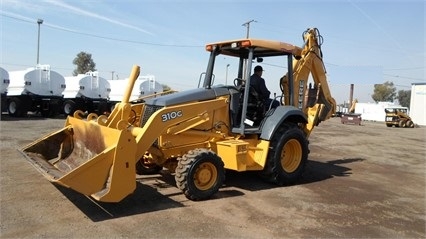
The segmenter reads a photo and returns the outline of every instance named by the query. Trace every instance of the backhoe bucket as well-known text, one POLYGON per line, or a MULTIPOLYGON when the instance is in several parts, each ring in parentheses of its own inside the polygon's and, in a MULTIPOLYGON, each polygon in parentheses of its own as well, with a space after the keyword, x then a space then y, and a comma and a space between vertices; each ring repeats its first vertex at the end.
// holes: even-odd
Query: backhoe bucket
MULTIPOLYGON (((28 161, 46 177, 50 181, 72 189, 85 195, 90 196, 99 201, 110 202, 118 202, 135 190, 136 186, 135 160, 136 150, 136 142, 134 137, 126 127, 109 127, 92 119, 82 119, 68 116, 64 128, 33 142, 20 150, 28 161)), ((129 86, 130 91, 138 74, 139 68, 137 68, 132 75, 134 79, 130 81, 129 86)), ((116 116, 122 113, 121 109, 116 109, 111 113, 116 116)), ((128 96, 124 96, 123 102, 128 102, 128 96)))

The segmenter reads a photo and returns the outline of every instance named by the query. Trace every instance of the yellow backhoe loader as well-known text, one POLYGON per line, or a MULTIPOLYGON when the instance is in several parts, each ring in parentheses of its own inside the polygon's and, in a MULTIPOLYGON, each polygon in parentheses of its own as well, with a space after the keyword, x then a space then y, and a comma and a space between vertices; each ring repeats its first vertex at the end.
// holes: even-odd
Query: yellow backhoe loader
POLYGON ((154 172, 160 168, 165 168, 174 173, 177 187, 191 200, 202 200, 207 199, 217 192, 224 182, 225 170, 246 171, 258 171, 260 176, 268 181, 280 185, 296 183, 303 173, 308 157, 308 137, 315 126, 331 117, 336 107, 328 87, 321 49, 322 38, 316 28, 310 28, 303 33, 304 45, 300 47, 278 41, 254 39, 249 38, 217 42, 205 45, 210 55, 202 87, 148 99, 144 103, 129 104, 129 97, 134 83, 140 72, 140 67, 135 65, 129 78, 127 89, 121 103, 118 103, 109 116, 90 114, 84 119, 79 111, 66 119, 64 128, 43 137, 20 149, 24 156, 50 181, 72 189, 99 201, 108 202, 118 202, 134 192, 136 185, 136 173, 154 172), (262 101, 254 99, 250 92, 250 76, 253 62, 266 62, 270 59, 282 58, 287 70, 279 80, 283 94, 278 97, 282 104, 276 108, 267 107, 263 111, 262 101), (239 68, 233 85, 212 85, 216 68, 220 71, 221 65, 214 65, 217 57, 234 59, 239 68), (313 81, 308 88, 308 80, 313 81))

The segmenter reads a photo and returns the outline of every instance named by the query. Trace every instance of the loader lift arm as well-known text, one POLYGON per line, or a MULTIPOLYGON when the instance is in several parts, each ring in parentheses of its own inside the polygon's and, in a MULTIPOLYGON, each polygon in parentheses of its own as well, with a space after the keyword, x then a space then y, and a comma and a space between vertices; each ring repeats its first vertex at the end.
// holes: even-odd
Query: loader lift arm
POLYGON ((284 98, 284 105, 294 105, 295 107, 300 109, 307 115, 308 121, 304 130, 307 137, 309 136, 315 126, 316 126, 322 121, 329 119, 334 112, 336 104, 335 101, 331 95, 326 76, 326 70, 322 58, 321 44, 323 39, 316 28, 310 28, 303 33, 304 42, 305 42, 303 49, 300 53, 300 55, 294 55, 295 59, 293 61, 293 82, 289 81, 288 73, 280 79, 280 85, 284 98), (308 80, 310 73, 314 81, 314 86, 308 88, 308 80))

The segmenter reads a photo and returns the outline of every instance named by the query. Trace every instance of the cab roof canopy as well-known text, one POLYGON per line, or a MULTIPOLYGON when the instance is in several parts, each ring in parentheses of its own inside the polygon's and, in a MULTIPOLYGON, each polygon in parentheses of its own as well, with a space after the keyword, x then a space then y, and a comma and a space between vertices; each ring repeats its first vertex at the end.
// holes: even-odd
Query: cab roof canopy
POLYGON ((248 58, 248 48, 254 48, 254 57, 263 57, 276 56, 287 55, 292 54, 296 56, 301 56, 302 48, 287 43, 276 41, 269 40, 253 39, 249 38, 247 39, 241 39, 225 41, 218 42, 214 43, 210 43, 206 45, 206 50, 211 52, 215 47, 219 47, 220 54, 230 56, 248 58))

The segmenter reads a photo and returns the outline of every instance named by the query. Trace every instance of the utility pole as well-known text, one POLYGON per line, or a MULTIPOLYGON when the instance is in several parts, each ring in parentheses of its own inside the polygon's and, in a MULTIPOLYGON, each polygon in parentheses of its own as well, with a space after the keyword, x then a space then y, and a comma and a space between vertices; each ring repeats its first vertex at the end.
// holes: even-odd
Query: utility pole
POLYGON ((115 71, 110 72, 112 73, 111 81, 112 80, 114 80, 114 75, 115 71))
MULTIPOLYGON (((254 20, 249 20, 251 21, 248 21, 242 24, 242 26, 246 26, 247 28, 247 32, 246 36, 247 40, 249 38, 250 24, 250 23, 254 22, 258 22, 254 20)), ((246 79, 246 71, 247 65, 247 61, 246 58, 243 62, 243 79, 246 79)))
POLYGON ((40 40, 40 26, 43 22, 43 20, 42 19, 38 19, 37 21, 38 25, 38 36, 37 51, 37 66, 39 63, 39 56, 40 40))
POLYGON ((254 20, 250 20, 250 21, 243 23, 242 26, 246 26, 247 28, 247 33, 246 38, 249 38, 250 24, 250 23, 254 22, 258 22, 254 20))

